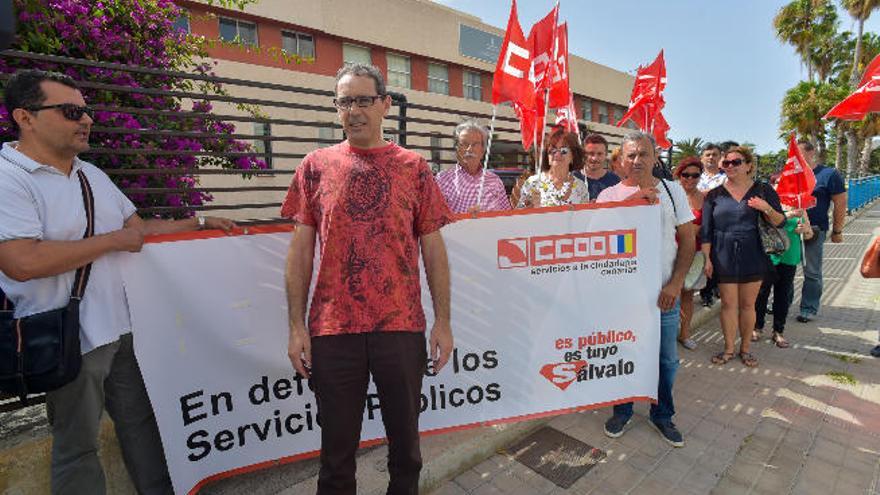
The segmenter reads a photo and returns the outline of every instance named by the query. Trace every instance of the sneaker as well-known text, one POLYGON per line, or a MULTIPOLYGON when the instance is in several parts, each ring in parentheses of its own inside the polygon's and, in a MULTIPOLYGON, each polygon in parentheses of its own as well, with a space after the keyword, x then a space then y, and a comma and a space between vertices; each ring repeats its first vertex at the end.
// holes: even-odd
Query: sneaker
MULTIPOLYGON (((880 345, 876 345, 870 352, 871 356, 875 357, 880 358, 880 345)), ((607 433, 607 428, 606 431, 607 433)))
MULTIPOLYGON (((649 422, 666 442, 675 447, 684 447, 684 441, 682 435, 671 421, 663 423, 653 422, 655 421, 649 421, 649 422)), ((607 432, 607 423, 606 425, 606 434, 607 432)))
POLYGON ((611 438, 617 438, 623 435, 627 426, 630 422, 630 419, 624 419, 618 416, 614 415, 605 422, 604 431, 607 436, 611 438))
POLYGON ((812 319, 813 318, 807 315, 801 314, 796 317, 796 321, 800 322, 801 323, 806 323, 811 321, 812 319))

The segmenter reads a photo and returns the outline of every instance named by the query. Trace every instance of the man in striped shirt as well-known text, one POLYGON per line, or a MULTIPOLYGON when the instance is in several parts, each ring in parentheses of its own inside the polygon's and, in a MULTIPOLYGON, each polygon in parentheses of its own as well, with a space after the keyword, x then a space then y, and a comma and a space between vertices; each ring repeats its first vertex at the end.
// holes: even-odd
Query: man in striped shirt
POLYGON ((455 127, 456 153, 458 162, 455 167, 436 175, 436 181, 450 209, 455 213, 464 213, 510 209, 510 203, 501 179, 494 172, 482 169, 484 155, 487 151, 488 131, 474 120, 466 120, 455 127), (482 197, 479 196, 482 181, 482 197))

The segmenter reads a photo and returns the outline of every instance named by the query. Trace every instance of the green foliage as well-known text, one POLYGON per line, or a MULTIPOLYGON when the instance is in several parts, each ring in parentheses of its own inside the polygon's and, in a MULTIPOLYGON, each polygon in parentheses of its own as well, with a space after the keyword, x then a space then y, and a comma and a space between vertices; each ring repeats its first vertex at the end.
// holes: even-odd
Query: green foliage
POLYGON ((677 141, 673 141, 673 163, 675 164, 679 163, 682 159, 691 156, 695 156, 699 157, 705 143, 700 137, 696 137, 677 141))

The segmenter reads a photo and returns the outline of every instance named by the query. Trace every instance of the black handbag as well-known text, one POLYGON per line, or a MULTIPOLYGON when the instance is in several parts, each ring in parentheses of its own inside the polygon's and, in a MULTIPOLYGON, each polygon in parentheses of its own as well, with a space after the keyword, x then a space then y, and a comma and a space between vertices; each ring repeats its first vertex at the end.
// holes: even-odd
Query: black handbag
MULTIPOLYGON (((767 255, 774 254, 781 254, 788 250, 790 246, 790 240, 785 229, 774 226, 767 221, 762 213, 757 213, 757 226, 760 236, 763 249, 767 255)), ((758 195, 766 201, 763 192, 766 185, 762 183, 760 184, 761 194, 758 195)))
MULTIPOLYGON (((27 405, 27 395, 55 390, 74 380, 80 371, 81 363, 79 306, 88 282, 91 267, 91 263, 77 269, 68 304, 64 307, 20 318, 5 317, 0 319, 0 391, 17 396, 27 405)), ((90 186, 84 173, 81 169, 77 174, 80 182, 87 219, 87 226, 83 238, 94 236, 94 201, 90 186)))

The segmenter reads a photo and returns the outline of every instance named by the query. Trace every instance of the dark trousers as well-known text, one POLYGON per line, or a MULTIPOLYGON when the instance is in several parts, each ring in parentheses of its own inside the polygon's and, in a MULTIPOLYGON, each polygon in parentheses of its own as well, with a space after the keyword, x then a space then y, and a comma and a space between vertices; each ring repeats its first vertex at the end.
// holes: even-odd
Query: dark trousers
POLYGON ((767 307, 770 291, 774 292, 773 303, 773 332, 784 333, 785 322, 792 302, 794 279, 797 266, 779 264, 766 275, 756 299, 756 320, 755 327, 761 330, 764 326, 767 307))
POLYGON ((419 478, 422 462, 419 443, 418 420, 420 411, 422 378, 426 369, 427 352, 424 332, 377 332, 372 333, 323 336, 312 338, 312 377, 320 418, 322 441, 318 487, 318 495, 356 494, 356 452, 359 443, 370 374, 375 383, 388 442, 389 495, 417 494, 419 478))
POLYGON ((719 292, 717 273, 713 273, 712 277, 707 280, 706 284, 703 289, 700 289, 699 293, 702 300, 720 297, 719 292))

